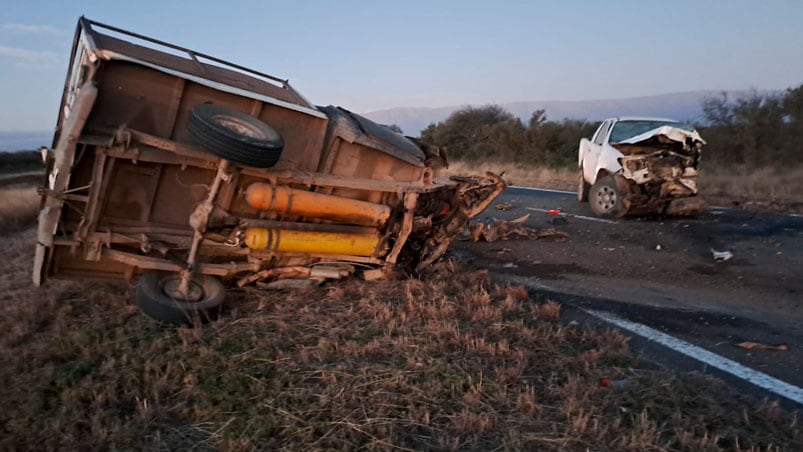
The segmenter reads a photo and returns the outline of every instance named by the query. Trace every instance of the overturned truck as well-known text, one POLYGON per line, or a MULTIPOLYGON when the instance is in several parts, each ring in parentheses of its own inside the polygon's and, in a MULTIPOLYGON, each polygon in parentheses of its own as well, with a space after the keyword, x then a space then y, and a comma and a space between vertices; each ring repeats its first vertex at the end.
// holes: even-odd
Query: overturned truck
POLYGON ((193 51, 83 18, 78 23, 52 149, 47 151, 48 172, 42 200, 33 274, 34 284, 41 285, 48 277, 137 280, 137 304, 146 314, 159 320, 179 323, 215 313, 225 297, 224 284, 246 285, 257 281, 284 278, 334 279, 361 272, 372 278, 394 267, 417 273, 440 257, 471 217, 484 210, 506 186, 498 176, 444 177, 438 171, 447 164, 444 150, 421 143, 339 107, 316 107, 293 89, 287 81, 193 51))

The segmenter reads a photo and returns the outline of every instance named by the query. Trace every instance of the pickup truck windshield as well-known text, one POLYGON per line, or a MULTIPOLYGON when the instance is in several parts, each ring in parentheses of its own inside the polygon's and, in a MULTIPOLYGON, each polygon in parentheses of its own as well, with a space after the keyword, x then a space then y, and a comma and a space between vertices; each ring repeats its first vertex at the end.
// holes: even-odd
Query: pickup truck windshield
POLYGON ((689 131, 694 131, 693 127, 687 124, 675 122, 667 121, 637 120, 623 120, 616 123, 610 135, 609 142, 614 143, 620 142, 663 126, 669 126, 689 131))

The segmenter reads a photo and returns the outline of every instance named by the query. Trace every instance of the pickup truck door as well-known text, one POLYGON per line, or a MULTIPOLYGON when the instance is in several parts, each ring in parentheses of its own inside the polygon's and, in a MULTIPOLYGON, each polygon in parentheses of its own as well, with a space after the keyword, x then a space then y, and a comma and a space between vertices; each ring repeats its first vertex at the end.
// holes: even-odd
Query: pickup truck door
POLYGON ((602 148, 608 134, 608 132, 614 120, 608 120, 602 123, 585 149, 586 154, 583 159, 583 170, 586 181, 593 184, 596 178, 597 165, 602 148))

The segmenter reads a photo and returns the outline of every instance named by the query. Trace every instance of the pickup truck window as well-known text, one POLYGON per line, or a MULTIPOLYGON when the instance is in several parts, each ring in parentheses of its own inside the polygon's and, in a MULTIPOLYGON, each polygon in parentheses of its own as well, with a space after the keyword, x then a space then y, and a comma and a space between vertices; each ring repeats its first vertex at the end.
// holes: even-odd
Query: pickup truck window
POLYGON ((669 126, 682 129, 691 132, 695 130, 691 125, 676 122, 666 121, 638 120, 632 121, 628 120, 620 121, 615 124, 611 133, 609 142, 616 143, 645 133, 663 126, 669 126))
POLYGON ((605 135, 607 134, 608 129, 610 125, 610 121, 605 121, 600 127, 597 132, 597 133, 594 138, 593 142, 596 144, 600 145, 603 143, 605 135))

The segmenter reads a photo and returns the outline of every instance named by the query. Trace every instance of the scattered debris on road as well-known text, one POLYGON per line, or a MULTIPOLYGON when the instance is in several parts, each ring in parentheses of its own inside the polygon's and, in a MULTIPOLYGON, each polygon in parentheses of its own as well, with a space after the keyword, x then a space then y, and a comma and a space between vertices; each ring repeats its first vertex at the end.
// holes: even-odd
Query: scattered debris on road
POLYGON ((497 204, 494 206, 496 210, 505 211, 509 210, 511 208, 511 204, 508 202, 505 202, 497 204))
POLYGON ((752 350, 765 350, 784 351, 788 351, 788 346, 785 344, 770 345, 754 342, 745 341, 734 345, 743 349, 752 350))
POLYGON ((566 216, 562 213, 561 209, 550 209, 546 211, 546 212, 549 217, 548 223, 555 225, 563 225, 568 223, 566 216))
POLYGON ((729 251, 717 251, 712 248, 710 250, 712 253, 714 260, 718 262, 722 262, 730 260, 733 256, 733 253, 729 251))
POLYGON ((537 238, 568 238, 569 234, 564 231, 559 231, 553 228, 544 228, 536 231, 537 238))
POLYGON ((559 231, 553 228, 534 229, 525 227, 524 224, 529 220, 530 214, 527 214, 514 220, 497 220, 493 223, 486 226, 485 224, 480 222, 472 223, 469 228, 469 237, 472 242, 482 241, 491 242, 514 236, 526 238, 534 237, 539 239, 542 238, 566 238, 570 235, 563 231, 559 231))
POLYGON ((524 226, 524 225, 531 215, 527 214, 512 221, 502 220, 498 220, 487 226, 480 222, 475 223, 470 226, 470 231, 471 241, 475 242, 481 240, 492 242, 515 234, 519 236, 528 237, 532 231, 524 226))

